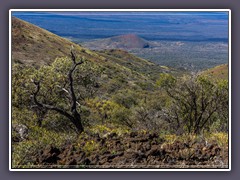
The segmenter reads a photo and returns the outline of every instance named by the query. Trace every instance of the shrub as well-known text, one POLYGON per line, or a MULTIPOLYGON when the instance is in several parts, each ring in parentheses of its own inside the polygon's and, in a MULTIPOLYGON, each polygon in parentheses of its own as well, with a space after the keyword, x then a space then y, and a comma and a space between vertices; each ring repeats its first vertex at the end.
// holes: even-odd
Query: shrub
POLYGON ((177 81, 173 76, 167 74, 163 74, 157 82, 166 92, 171 99, 171 103, 170 107, 164 108, 161 113, 161 117, 176 131, 181 132, 195 133, 199 134, 204 130, 209 130, 220 118, 222 123, 227 124, 228 120, 228 85, 226 81, 217 83, 214 83, 205 77, 201 76, 199 77, 195 76, 189 77, 185 76, 177 81), (221 109, 221 111, 218 110, 221 109))

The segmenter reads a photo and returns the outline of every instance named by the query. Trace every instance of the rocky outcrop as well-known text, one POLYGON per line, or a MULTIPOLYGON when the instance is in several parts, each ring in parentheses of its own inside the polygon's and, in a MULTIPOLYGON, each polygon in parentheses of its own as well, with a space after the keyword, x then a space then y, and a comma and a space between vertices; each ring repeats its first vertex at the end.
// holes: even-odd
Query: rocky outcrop
POLYGON ((29 132, 28 127, 22 124, 13 124, 12 127, 13 134, 12 139, 13 142, 19 142, 27 139, 28 138, 28 134, 29 132))
POLYGON ((99 147, 95 150, 89 153, 83 149, 84 143, 80 146, 78 146, 71 144, 65 146, 59 149, 55 147, 49 146, 42 152, 37 155, 38 162, 35 163, 45 166, 58 166, 78 168, 152 168, 187 168, 191 167, 196 168, 205 168, 214 167, 223 168, 227 163, 228 157, 222 153, 223 150, 216 144, 205 145, 205 143, 195 142, 184 142, 176 141, 173 143, 167 143, 156 134, 146 134, 134 132, 135 133, 126 134, 122 136, 118 136, 115 134, 110 134, 106 137, 95 136, 85 139, 85 141, 90 141, 98 143, 99 147))

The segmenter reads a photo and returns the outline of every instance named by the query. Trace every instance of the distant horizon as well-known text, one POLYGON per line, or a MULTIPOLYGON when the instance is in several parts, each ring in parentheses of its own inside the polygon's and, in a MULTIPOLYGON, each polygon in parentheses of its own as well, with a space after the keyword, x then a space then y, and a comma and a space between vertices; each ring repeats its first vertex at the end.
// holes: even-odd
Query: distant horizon
POLYGON ((48 30, 60 36, 67 38, 73 38, 78 40, 79 42, 110 37, 123 34, 136 34, 148 40, 159 39, 169 40, 202 41, 216 40, 226 42, 228 39, 228 12, 217 11, 209 12, 195 11, 197 12, 179 11, 174 12, 166 11, 162 12, 162 11, 157 12, 147 11, 143 12, 137 11, 132 12, 116 11, 117 12, 109 11, 98 11, 94 12, 86 11, 81 12, 59 11, 13 11, 11 15, 48 30), (67 25, 70 28, 66 28, 67 25))

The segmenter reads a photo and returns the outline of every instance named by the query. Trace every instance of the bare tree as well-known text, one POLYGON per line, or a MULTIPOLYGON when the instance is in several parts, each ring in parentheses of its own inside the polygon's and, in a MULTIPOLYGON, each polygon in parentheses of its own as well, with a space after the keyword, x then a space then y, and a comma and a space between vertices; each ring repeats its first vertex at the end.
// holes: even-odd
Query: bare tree
POLYGON ((73 123, 77 130, 77 133, 82 133, 84 130, 84 126, 83 128, 81 116, 77 109, 77 104, 78 104, 74 89, 74 83, 73 74, 76 68, 83 63, 82 59, 78 62, 76 62, 76 58, 73 52, 71 50, 71 55, 72 65, 68 73, 68 77, 69 89, 67 92, 68 92, 70 97, 69 100, 71 105, 70 108, 70 112, 67 111, 59 107, 50 104, 45 104, 41 102, 38 101, 37 96, 41 88, 41 81, 33 81, 34 85, 35 83, 36 88, 35 92, 33 94, 33 99, 35 104, 40 108, 55 111, 66 117, 73 123))

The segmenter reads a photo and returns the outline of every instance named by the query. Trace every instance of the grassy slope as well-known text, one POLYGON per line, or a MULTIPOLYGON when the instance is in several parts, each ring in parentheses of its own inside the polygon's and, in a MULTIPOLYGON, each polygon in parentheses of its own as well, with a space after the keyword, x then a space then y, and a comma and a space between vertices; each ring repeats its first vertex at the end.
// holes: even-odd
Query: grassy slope
POLYGON ((149 77, 154 80, 156 80, 156 78, 159 78, 159 73, 162 72, 169 72, 173 73, 176 71, 173 69, 167 68, 167 69, 159 65, 157 65, 151 62, 141 58, 135 56, 125 51, 121 50, 117 50, 111 49, 113 50, 107 50, 99 51, 98 54, 110 60, 115 63, 119 64, 121 66, 127 67, 127 68, 142 74, 149 77))
MULTIPOLYGON (((83 55, 87 57, 89 56, 86 49, 54 34, 48 31, 33 25, 29 23, 14 17, 12 19, 12 58, 13 62, 18 62, 30 65, 39 66, 52 63, 57 57, 61 57, 69 55, 71 46, 73 46, 79 56, 83 55)), ((95 57, 91 55, 92 59, 95 57)))
POLYGON ((221 79, 228 80, 228 65, 226 64, 222 64, 224 65, 220 65, 213 68, 211 68, 207 70, 202 72, 203 75, 205 75, 214 80, 215 79, 221 79))

